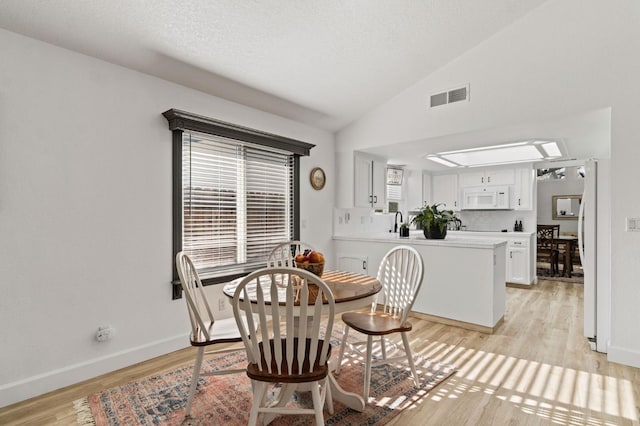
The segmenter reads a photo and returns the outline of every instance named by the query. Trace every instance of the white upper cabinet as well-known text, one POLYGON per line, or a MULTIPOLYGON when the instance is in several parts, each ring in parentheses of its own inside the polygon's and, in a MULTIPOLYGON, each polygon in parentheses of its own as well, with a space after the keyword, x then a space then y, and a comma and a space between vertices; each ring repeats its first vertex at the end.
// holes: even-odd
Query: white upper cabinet
POLYGON ((460 176, 460 185, 462 188, 467 187, 491 185, 513 185, 515 182, 515 178, 514 169, 487 169, 477 171, 461 173, 460 176))
POLYGON ((385 203, 385 188, 386 182, 385 175, 386 163, 361 154, 357 153, 354 156, 354 207, 366 207, 383 208, 385 203))
POLYGON ((372 188, 372 199, 373 201, 372 206, 375 208, 385 208, 386 190, 386 163, 381 161, 373 160, 373 174, 372 179, 373 183, 372 188))
POLYGON ((513 187, 513 196, 511 199, 511 207, 515 210, 533 210, 533 176, 534 170, 531 168, 519 168, 515 170, 515 183, 513 187))
POLYGON ((354 207, 370 207, 372 200, 372 188, 373 164, 371 160, 357 155, 354 158, 354 169, 355 173, 354 180, 354 207))
POLYGON ((458 174, 447 174, 443 175, 432 175, 432 183, 431 204, 441 204, 443 208, 456 211, 460 210, 458 178, 458 174))
POLYGON ((460 210, 461 204, 460 193, 467 188, 480 189, 495 186, 509 186, 509 204, 507 208, 518 210, 529 211, 533 209, 534 179, 534 170, 530 167, 514 168, 476 169, 472 171, 466 171, 458 174, 438 175, 433 175, 431 184, 432 192, 429 198, 431 203, 444 203, 448 209, 460 210))

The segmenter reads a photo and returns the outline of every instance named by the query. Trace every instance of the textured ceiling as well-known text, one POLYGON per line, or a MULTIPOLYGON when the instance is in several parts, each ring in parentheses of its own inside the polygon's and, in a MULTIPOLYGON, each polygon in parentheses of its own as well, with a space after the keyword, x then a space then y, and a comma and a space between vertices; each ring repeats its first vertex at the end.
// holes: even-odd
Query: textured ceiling
POLYGON ((146 73, 256 108, 330 130, 338 130, 499 31, 545 1, 537 0, 191 0, 0 0, 0 27, 18 33, 146 73))

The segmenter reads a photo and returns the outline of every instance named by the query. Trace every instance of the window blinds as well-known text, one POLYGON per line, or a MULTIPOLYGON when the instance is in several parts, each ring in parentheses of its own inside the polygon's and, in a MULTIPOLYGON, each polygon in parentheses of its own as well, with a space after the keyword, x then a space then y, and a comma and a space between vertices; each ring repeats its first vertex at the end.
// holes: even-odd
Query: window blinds
POLYGON ((192 132, 183 132, 182 167, 183 197, 183 250, 191 257, 200 273, 206 276, 215 276, 248 271, 266 263, 266 259, 272 248, 280 242, 293 239, 293 201, 294 161, 292 154, 275 149, 217 136, 192 132))

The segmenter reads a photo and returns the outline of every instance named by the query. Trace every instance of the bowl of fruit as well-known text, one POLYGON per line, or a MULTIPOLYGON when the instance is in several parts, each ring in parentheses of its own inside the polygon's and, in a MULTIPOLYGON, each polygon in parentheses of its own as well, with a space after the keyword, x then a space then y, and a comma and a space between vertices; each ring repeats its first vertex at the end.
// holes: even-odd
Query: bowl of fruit
POLYGON ((322 253, 318 251, 316 251, 309 249, 305 249, 304 253, 297 254, 294 260, 297 267, 311 272, 320 277, 321 277, 324 269, 325 259, 322 253))

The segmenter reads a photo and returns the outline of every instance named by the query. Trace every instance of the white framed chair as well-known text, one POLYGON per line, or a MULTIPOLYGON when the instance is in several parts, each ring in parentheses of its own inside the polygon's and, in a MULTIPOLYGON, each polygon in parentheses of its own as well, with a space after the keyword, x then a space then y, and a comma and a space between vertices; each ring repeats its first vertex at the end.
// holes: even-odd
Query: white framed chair
POLYGON ((373 303, 370 312, 347 312, 342 315, 342 319, 345 324, 345 330, 340 349, 336 372, 339 373, 350 328, 367 335, 364 386, 363 396, 366 404, 369 398, 372 365, 377 365, 404 360, 408 362, 416 387, 420 386, 407 334, 412 328, 412 324, 406 320, 422 283, 424 267, 422 257, 412 246, 397 246, 390 250, 383 258, 378 271, 377 277, 383 287, 377 301, 373 303), (386 356, 385 336, 394 333, 401 333, 404 349, 404 355, 390 358, 386 356), (381 358, 373 361, 373 336, 380 336, 381 358))
POLYGON ((198 382, 200 376, 209 376, 242 373, 245 369, 211 370, 202 371, 202 363, 205 356, 241 351, 242 349, 235 348, 212 351, 206 351, 207 347, 218 344, 242 342, 242 339, 234 318, 229 318, 216 321, 205 294, 201 281, 191 260, 184 252, 179 252, 176 256, 176 265, 187 306, 192 330, 190 336, 191 345, 198 348, 191 380, 189 394, 186 406, 185 417, 190 417, 192 405, 198 382))
MULTIPOLYGON (((247 352, 248 364, 246 371, 251 380, 254 393, 249 425, 255 425, 259 415, 288 414, 314 414, 317 425, 324 425, 323 408, 328 390, 329 359, 331 349, 330 338, 333 327, 335 308, 334 296, 324 281, 305 269, 286 268, 264 268, 254 272, 243 279, 237 287, 232 301, 233 311, 247 352), (310 385, 314 409, 291 407, 286 405, 296 387, 302 384, 310 385), (277 401, 270 403, 266 399, 269 386, 277 383, 283 384, 277 401), (294 286, 301 288, 298 298, 294 286), (256 322, 250 312, 255 312, 256 322), (269 303, 277 299, 279 303, 269 303)), ((328 403, 330 413, 333 406, 328 403)))
POLYGON ((267 267, 295 267, 294 259, 297 254, 302 254, 307 249, 313 250, 313 247, 306 243, 294 240, 295 241, 289 241, 278 244, 270 253, 267 260, 267 267))

